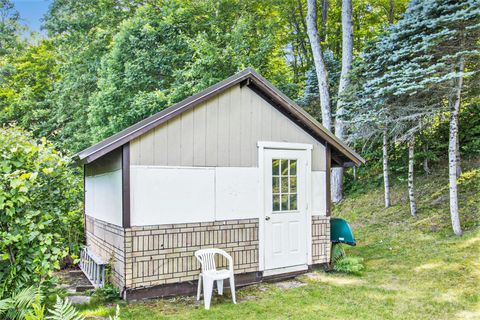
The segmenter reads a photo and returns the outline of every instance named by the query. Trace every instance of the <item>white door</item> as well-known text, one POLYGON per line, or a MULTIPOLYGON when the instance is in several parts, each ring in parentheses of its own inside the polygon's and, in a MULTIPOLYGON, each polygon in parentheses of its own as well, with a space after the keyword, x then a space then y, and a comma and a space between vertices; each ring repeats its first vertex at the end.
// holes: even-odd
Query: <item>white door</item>
POLYGON ((303 150, 286 150, 264 149, 264 210, 265 227, 264 231, 265 270, 298 266, 307 264, 307 230, 306 189, 307 151, 303 150))

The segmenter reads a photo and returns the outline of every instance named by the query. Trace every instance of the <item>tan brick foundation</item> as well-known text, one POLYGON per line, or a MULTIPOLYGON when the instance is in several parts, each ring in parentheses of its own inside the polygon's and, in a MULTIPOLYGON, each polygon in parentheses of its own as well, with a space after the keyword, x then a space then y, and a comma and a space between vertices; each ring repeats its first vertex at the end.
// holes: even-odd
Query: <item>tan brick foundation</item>
POLYGON ((245 219, 243 220, 234 220, 198 223, 134 227, 126 230, 126 286, 133 289, 142 287, 182 282, 197 279, 200 267, 194 256, 194 252, 202 248, 217 247, 225 250, 233 257, 235 270, 237 274, 258 271, 258 219, 245 219))
MULTIPOLYGON (((87 238, 87 243, 92 250, 105 259, 112 261, 112 280, 126 299, 136 299, 187 294, 194 292, 200 267, 194 255, 195 251, 202 248, 217 247, 225 250, 233 257, 235 272, 238 278, 237 285, 243 285, 263 281, 263 272, 259 271, 259 219, 251 219, 229 220, 211 222, 134 227, 125 229, 87 216, 86 222, 87 238)), ((330 257, 330 217, 312 216, 312 261, 314 266, 327 264, 330 257)), ((218 261, 219 266, 223 265, 224 261, 218 261)))

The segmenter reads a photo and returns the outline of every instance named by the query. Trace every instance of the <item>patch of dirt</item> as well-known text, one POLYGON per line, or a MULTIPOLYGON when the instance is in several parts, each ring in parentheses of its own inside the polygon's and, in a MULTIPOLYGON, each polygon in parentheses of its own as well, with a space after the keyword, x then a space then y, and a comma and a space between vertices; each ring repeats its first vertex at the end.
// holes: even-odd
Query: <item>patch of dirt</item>
POLYGON ((424 271, 435 269, 443 265, 439 263, 426 263, 428 264, 423 264, 415 268, 415 272, 419 272, 424 271))
POLYGON ((338 277, 328 275, 319 273, 311 272, 313 273, 308 273, 304 275, 310 280, 314 281, 323 282, 334 285, 360 285, 365 283, 364 280, 356 278, 338 277))
POLYGON ((258 300, 259 300, 259 298, 255 296, 251 295, 247 295, 247 296, 242 297, 241 302, 247 301, 258 300))
POLYGON ((437 198, 433 200, 432 200, 430 204, 433 206, 440 204, 449 198, 445 195, 442 195, 437 198))
POLYGON ((265 292, 269 290, 269 288, 267 287, 259 287, 258 290, 262 292, 265 292))

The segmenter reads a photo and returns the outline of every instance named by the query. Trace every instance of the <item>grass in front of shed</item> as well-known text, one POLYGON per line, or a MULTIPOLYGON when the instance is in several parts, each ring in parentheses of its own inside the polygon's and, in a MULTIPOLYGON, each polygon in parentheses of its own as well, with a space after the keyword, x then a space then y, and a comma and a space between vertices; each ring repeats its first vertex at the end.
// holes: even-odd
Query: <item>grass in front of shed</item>
MULTIPOLYGON (((448 201, 448 183, 445 173, 417 178, 419 218, 410 218, 405 185, 395 185, 392 191, 394 205, 388 209, 383 208, 383 194, 381 188, 348 199, 335 209, 335 216, 344 217, 351 223, 358 243, 358 247, 347 247, 347 254, 362 257, 367 269, 359 276, 351 276, 333 273, 318 272, 297 278, 307 285, 281 290, 277 285, 265 283, 237 290, 239 304, 232 305, 228 291, 225 297, 215 298, 209 311, 204 310, 202 304, 196 304, 193 297, 120 304, 122 320, 135 319, 301 319, 480 319, 480 183, 480 172, 477 165, 465 170, 464 179, 460 186, 461 217, 468 229, 462 237, 453 236, 449 224, 448 201)), ((91 306, 82 307, 86 316, 107 316, 114 313, 114 306, 91 306)))

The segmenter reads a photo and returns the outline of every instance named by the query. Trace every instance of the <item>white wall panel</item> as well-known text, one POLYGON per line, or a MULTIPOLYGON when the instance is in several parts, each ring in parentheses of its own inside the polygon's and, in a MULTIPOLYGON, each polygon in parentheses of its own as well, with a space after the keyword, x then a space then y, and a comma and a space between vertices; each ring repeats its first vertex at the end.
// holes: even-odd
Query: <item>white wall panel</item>
POLYGON ((216 169, 216 220, 241 219, 258 218, 258 197, 259 175, 258 168, 230 167, 220 167, 216 169))
POLYGON ((131 225, 135 226, 180 223, 213 221, 215 212, 215 189, 214 185, 215 175, 214 168, 185 168, 146 166, 131 166, 131 225))
POLYGON ((326 214, 326 171, 312 171, 312 180, 311 178, 312 184, 312 215, 320 215, 325 216, 326 214))
MULTIPOLYGON (((131 166, 131 226, 137 226, 178 223, 203 222, 219 220, 258 218, 258 197, 259 177, 258 168, 232 167, 176 167, 154 166, 131 166)), ((326 178, 325 171, 312 171, 312 215, 326 215, 325 187, 326 178)))
POLYGON ((97 219, 101 220, 120 226, 122 225, 122 174, 120 169, 115 171, 92 176, 86 176, 85 185, 85 210, 86 214, 97 219))

